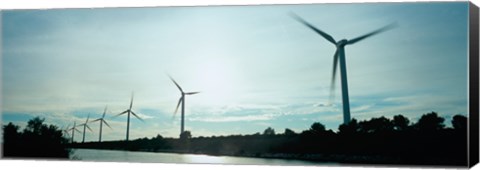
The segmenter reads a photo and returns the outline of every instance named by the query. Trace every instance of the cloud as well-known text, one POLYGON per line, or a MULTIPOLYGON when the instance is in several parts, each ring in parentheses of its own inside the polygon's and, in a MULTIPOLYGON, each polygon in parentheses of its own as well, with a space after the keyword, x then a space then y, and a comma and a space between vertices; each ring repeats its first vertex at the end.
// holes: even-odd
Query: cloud
POLYGON ((449 115, 458 114, 466 114, 467 110, 467 105, 466 100, 461 97, 449 96, 445 96, 434 94, 416 94, 414 95, 407 95, 391 97, 387 97, 379 100, 376 100, 375 103, 361 105, 352 110, 352 117, 358 119, 368 119, 374 117, 382 116, 391 117, 398 114, 401 114, 410 118, 411 119, 415 119, 419 118, 423 114, 428 113, 433 111, 437 112, 442 116, 448 117, 449 115))
POLYGON ((317 107, 334 107, 335 105, 331 103, 318 103, 313 106, 317 107))
POLYGON ((141 118, 145 120, 148 119, 152 119, 155 117, 144 114, 140 113, 134 113, 137 115, 141 118))
POLYGON ((191 110, 191 115, 211 116, 232 115, 255 115, 268 113, 275 112, 279 112, 282 106, 281 105, 267 104, 256 104, 245 103, 241 104, 231 104, 222 106, 212 107, 199 107, 191 110))
POLYGON ((375 104, 369 104, 365 105, 362 105, 351 109, 352 112, 360 112, 371 109, 374 105, 375 104))
POLYGON ((254 115, 234 116, 228 116, 208 117, 198 117, 188 119, 191 121, 216 122, 226 122, 245 121, 247 122, 252 121, 258 121, 271 120, 278 116, 278 114, 264 114, 260 115, 254 115))

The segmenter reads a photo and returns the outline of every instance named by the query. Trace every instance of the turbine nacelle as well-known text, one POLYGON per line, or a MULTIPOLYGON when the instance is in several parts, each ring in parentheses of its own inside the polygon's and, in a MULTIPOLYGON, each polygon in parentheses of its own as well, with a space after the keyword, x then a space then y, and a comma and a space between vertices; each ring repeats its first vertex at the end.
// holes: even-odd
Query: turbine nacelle
POLYGON ((349 41, 347 39, 343 39, 339 41, 336 43, 337 48, 338 47, 342 47, 349 44, 348 43, 349 41))

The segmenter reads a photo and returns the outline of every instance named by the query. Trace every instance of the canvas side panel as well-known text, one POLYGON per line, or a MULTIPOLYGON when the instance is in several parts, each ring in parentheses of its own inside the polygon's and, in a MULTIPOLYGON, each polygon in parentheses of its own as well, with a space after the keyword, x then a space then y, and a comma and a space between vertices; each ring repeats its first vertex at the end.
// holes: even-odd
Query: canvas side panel
POLYGON ((479 159, 479 66, 478 68, 479 62, 479 11, 478 7, 474 4, 470 2, 469 9, 469 59, 469 109, 469 153, 469 167, 471 167, 478 163, 479 159))

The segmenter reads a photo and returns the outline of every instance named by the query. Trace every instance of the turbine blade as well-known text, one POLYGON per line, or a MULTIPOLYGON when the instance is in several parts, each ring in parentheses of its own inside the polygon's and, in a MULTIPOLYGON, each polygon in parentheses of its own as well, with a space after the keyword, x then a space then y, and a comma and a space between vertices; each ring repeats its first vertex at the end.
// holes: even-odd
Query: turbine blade
POLYGON ((131 97, 130 110, 131 110, 133 104, 133 100, 134 94, 133 91, 131 97))
POLYGON ((73 129, 77 132, 79 133, 83 133, 77 129, 73 129))
POLYGON ((90 114, 88 114, 86 121, 86 123, 88 123, 89 117, 90 114))
POLYGON ((188 92, 183 94, 187 95, 191 95, 196 94, 201 92, 188 92))
POLYGON ((103 119, 105 117, 107 109, 107 106, 106 106, 103 113, 102 118, 103 119))
POLYGON ((362 40, 369 37, 380 33, 391 29, 395 27, 396 27, 396 23, 391 23, 393 24, 390 24, 381 28, 366 34, 350 40, 348 40, 347 44, 353 44, 362 40))
POLYGON ((178 103, 174 112, 174 118, 176 114, 181 103, 182 101, 183 103, 183 97, 181 97, 178 102, 178 103))
POLYGON ((105 123, 105 125, 107 125, 111 130, 112 128, 111 127, 106 121, 102 119, 103 123, 105 123))
POLYGON ((183 94, 183 90, 175 80, 169 75, 168 74, 169 77, 174 83, 183 94))
POLYGON ((336 44, 336 42, 334 38, 328 34, 315 27, 303 19, 299 16, 294 13, 290 13, 291 16, 295 19, 308 27, 314 31, 319 34, 323 37, 328 41, 334 44, 336 44))
POLYGON ((100 119, 96 119, 92 121, 89 122, 94 122, 102 120, 102 118, 98 118, 100 119))
POLYGON ((336 80, 336 74, 338 63, 338 57, 339 59, 338 53, 338 49, 337 49, 334 55, 333 68, 331 81, 330 88, 330 103, 334 102, 332 101, 334 97, 335 86, 336 80))
POLYGON ((127 111, 124 111, 112 117, 114 118, 124 114, 128 112, 130 110, 125 110, 127 111))
POLYGON ((132 115, 133 115, 137 118, 143 122, 145 121, 136 114, 132 111, 131 110, 132 115))
POLYGON ((92 132, 93 132, 91 128, 87 125, 85 125, 87 129, 91 131, 92 132))

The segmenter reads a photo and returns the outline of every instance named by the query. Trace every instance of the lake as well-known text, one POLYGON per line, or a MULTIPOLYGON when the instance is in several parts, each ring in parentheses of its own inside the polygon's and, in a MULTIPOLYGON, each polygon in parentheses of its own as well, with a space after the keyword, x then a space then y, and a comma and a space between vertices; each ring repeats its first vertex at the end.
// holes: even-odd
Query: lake
POLYGON ((255 158, 240 157, 224 156, 215 156, 196 154, 187 154, 167 153, 145 152, 134 152, 128 151, 108 150, 85 149, 74 149, 74 153, 72 154, 71 158, 84 160, 87 161, 112 162, 132 162, 155 163, 185 163, 208 164, 225 164, 248 165, 301 165, 305 166, 310 165, 330 165, 330 163, 324 163, 296 160, 277 159, 255 158))

